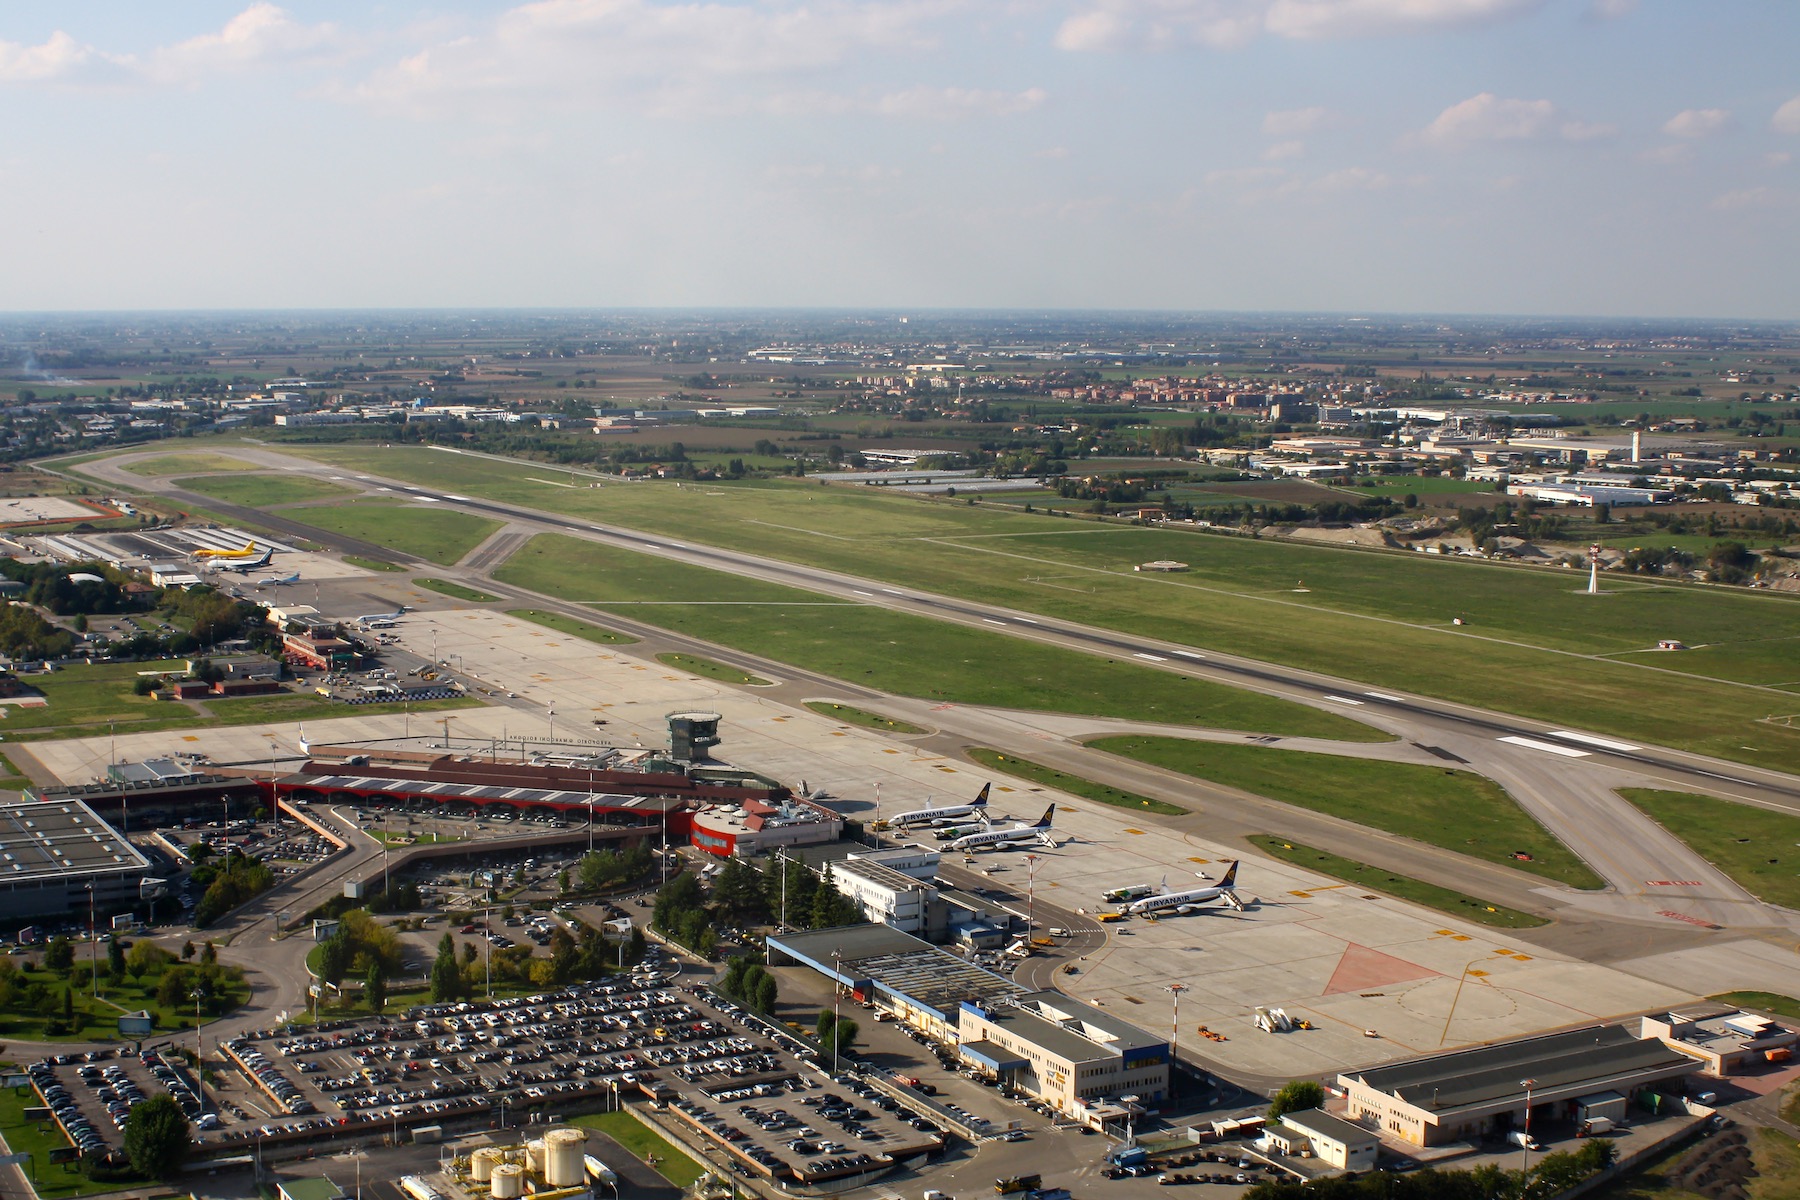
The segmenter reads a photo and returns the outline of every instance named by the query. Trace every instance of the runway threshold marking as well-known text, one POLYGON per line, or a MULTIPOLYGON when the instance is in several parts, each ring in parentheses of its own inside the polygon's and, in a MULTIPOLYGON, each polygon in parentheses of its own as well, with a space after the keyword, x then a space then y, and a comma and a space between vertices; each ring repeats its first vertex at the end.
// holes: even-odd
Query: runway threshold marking
POLYGON ((1158 662, 1167 661, 1166 657, 1144 652, 1135 652, 1134 657, 1147 661, 1158 662))
POLYGON ((1627 752, 1639 751, 1641 747, 1605 738, 1569 731, 1557 730, 1550 732, 1550 736, 1595 746, 1605 749, 1627 752))
POLYGON ((1588 751, 1563 746, 1515 735, 1498 737, 1499 741, 1566 757, 1577 758, 1590 756, 1588 751))
POLYGON ((1379 692, 1369 691, 1363 695, 1379 700, 1398 703, 1402 702, 1400 698, 1395 696, 1379 692))
POLYGON ((1205 656, 1195 652, 1184 650, 1177 650, 1173 653, 1180 656, 1192 659, 1203 660, 1205 656))
POLYGON ((1344 704, 1355 706, 1362 706, 1364 702, 1357 699, 1331 694, 1326 694, 1322 698, 1328 700, 1344 704))

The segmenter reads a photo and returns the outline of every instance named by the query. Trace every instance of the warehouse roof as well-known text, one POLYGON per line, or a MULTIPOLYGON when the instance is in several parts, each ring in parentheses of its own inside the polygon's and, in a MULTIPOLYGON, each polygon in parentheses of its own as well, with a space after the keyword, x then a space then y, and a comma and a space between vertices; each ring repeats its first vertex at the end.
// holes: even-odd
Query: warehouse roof
POLYGON ((149 869, 149 861, 85 804, 75 800, 29 801, 0 804, 0 882, 43 879, 63 875, 149 869))

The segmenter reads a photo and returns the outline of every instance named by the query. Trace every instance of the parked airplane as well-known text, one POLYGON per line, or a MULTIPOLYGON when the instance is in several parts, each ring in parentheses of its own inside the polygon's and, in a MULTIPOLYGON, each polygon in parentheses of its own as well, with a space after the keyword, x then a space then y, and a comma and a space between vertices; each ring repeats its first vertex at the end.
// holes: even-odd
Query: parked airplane
POLYGON ((903 812, 889 819, 889 823, 894 826, 947 822, 964 816, 978 816, 986 824, 986 810, 988 806, 991 783, 985 783, 975 799, 968 804, 941 808, 932 807, 928 798, 926 809, 903 812))
POLYGON ((235 573, 246 573, 269 566, 274 554, 273 548, 262 552, 260 556, 253 559, 240 559, 222 560, 215 558, 208 561, 217 571, 235 573))
POLYGON ((284 577, 268 577, 257 581, 258 588, 267 585, 277 587, 298 582, 301 575, 297 572, 284 577))
POLYGON ((352 618, 353 622, 371 626, 379 622, 389 622, 404 615, 408 610, 407 606, 403 605, 391 612, 362 615, 352 618))
POLYGON ((1134 901, 1121 911, 1133 916, 1184 915, 1217 898, 1235 909, 1242 910, 1244 906, 1235 893, 1235 881, 1239 863, 1234 860, 1224 876, 1215 885, 1175 892, 1166 892, 1134 901))
MULTIPOLYGON (((237 560, 256 557, 259 553, 253 541, 247 541, 242 548, 235 550, 207 548, 198 549, 192 552, 193 557, 201 559, 237 560)), ((270 552, 263 551, 264 556, 270 552)))
POLYGON ((953 851, 970 851, 987 848, 1002 849, 1016 845, 1031 842, 1054 847, 1051 835, 1055 805, 1051 804, 1034 824, 1020 823, 1008 829, 969 834, 951 841, 947 848, 953 851))

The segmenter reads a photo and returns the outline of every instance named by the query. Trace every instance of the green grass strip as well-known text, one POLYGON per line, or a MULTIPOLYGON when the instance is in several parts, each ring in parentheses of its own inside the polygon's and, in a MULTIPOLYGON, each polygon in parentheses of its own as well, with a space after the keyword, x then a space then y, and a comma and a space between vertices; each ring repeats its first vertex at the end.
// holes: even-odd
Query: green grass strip
POLYGON ((400 572, 406 569, 398 564, 355 554, 347 554, 342 557, 345 563, 368 570, 383 572, 400 572))
POLYGON ((704 1172, 702 1166, 626 1110, 607 1113, 581 1115, 570 1119, 569 1124, 595 1129, 609 1136, 634 1155, 647 1162, 654 1155, 653 1169, 674 1185, 684 1190, 690 1187, 704 1172))
POLYGON ((1169 803, 1072 775, 1025 759, 984 748, 971 748, 966 752, 972 760, 986 767, 1054 789, 1112 806, 1161 815, 1174 816, 1187 815, 1189 810, 1169 803))
POLYGON ((454 582, 427 577, 420 577, 413 580, 414 585, 472 603, 488 603, 497 602, 500 598, 454 582))
POLYGON ((309 506, 299 517, 308 525, 447 566, 458 561, 501 527, 501 522, 439 507, 418 506, 365 499, 342 504, 309 506))
POLYGON ((623 645, 636 643, 639 639, 578 619, 560 614, 531 609, 508 609, 508 615, 537 624, 599 644, 608 645, 623 645))
POLYGON ((1768 1013, 1791 1020, 1800 1021, 1800 1000, 1782 994, 1760 991, 1733 991, 1708 997, 1713 1001, 1749 1010, 1768 1013))
POLYGON ((771 686, 771 681, 730 666, 708 659, 682 653, 663 653, 656 656, 657 660, 665 665, 702 677, 733 684, 756 686, 771 686))
POLYGON ((770 660, 910 697, 956 703, 1223 727, 1273 734, 1369 741, 1391 740, 1388 734, 1336 714, 1205 680, 926 617, 863 604, 559 535, 538 535, 494 573, 501 581, 599 608, 770 660))
POLYGON ((1577 888, 1600 889, 1605 882, 1493 782, 1473 773, 1430 766, 1168 737, 1125 736, 1094 739, 1087 744, 1097 749, 1531 873, 1577 888), (1528 860, 1513 858, 1516 852, 1530 855, 1528 860))
POLYGON ((929 731, 912 723, 884 716, 852 706, 820 701, 807 701, 805 707, 823 716, 849 724, 874 729, 882 732, 909 735, 923 734, 929 731))
POLYGON ((1272 857, 1352 884, 1489 926, 1513 929, 1541 927, 1550 923, 1548 919, 1500 905, 1419 880, 1390 873, 1386 870, 1293 842, 1277 835, 1250 835, 1247 840, 1272 857))
POLYGON ((1620 788, 1620 794, 1743 888, 1768 903, 1800 908, 1800 817, 1699 794, 1651 789, 1620 788))

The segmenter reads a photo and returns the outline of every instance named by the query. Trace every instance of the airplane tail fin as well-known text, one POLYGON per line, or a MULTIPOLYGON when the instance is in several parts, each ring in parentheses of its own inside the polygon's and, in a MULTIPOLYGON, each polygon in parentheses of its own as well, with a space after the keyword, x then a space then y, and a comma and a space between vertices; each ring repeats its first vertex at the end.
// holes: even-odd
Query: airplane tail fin
POLYGON ((1052 828, 1055 808, 1055 804, 1053 803, 1048 806, 1043 814, 1035 824, 1034 828, 1047 829, 1052 828))
POLYGON ((978 794, 971 803, 971 807, 986 807, 989 802, 991 783, 984 783, 978 794))
POLYGON ((1230 867, 1220 881, 1218 886, 1223 889, 1234 887, 1239 864, 1237 861, 1233 861, 1230 867))

